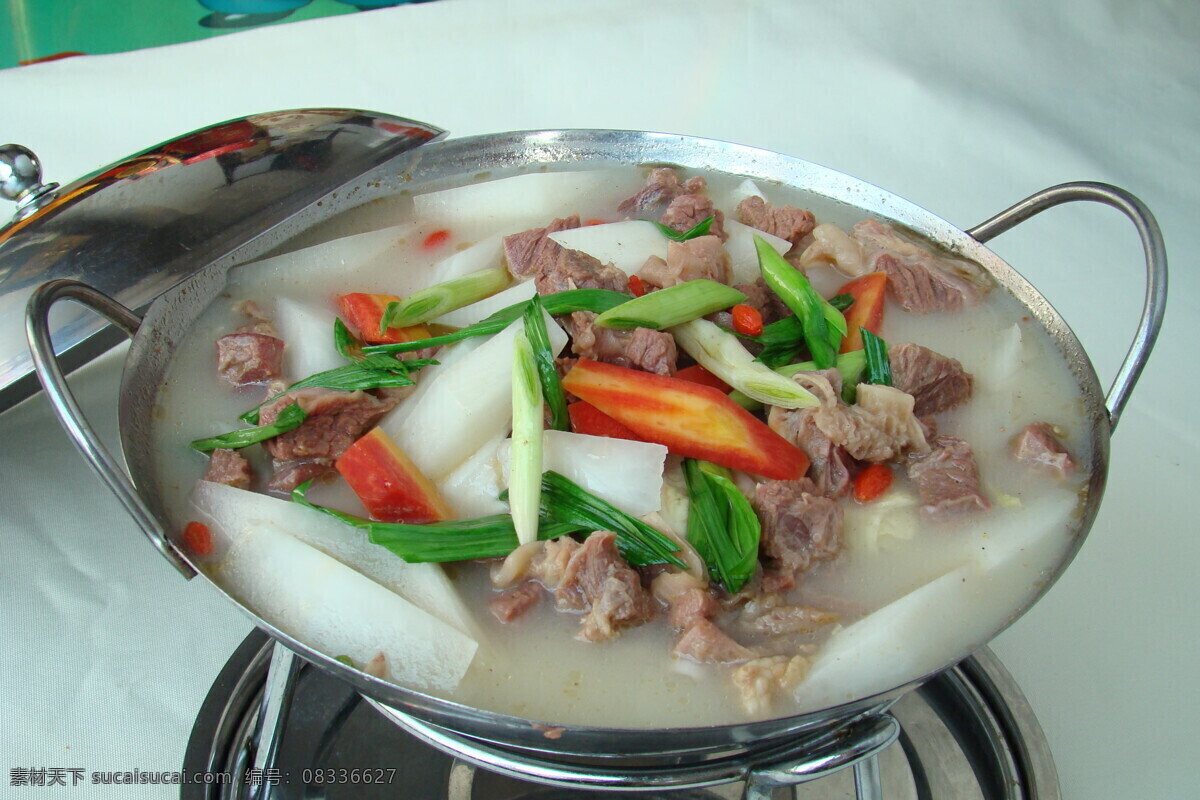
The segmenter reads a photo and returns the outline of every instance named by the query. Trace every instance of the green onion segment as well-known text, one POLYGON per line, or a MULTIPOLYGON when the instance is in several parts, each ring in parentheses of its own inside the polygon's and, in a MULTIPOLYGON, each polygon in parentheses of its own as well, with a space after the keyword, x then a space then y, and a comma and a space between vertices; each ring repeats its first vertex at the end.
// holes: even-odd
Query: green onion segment
MULTIPOLYGON (((523 301, 499 310, 480 322, 452 333, 409 342, 367 346, 362 349, 366 353, 401 353, 455 342, 472 337, 491 335, 497 333, 522 316, 526 309, 528 301, 523 301)), ((585 310, 599 314, 630 299, 628 294, 604 289, 574 289, 547 295, 540 299, 547 313, 554 316, 585 310)))
POLYGON ((757 564, 761 525, 748 500, 734 484, 727 469, 705 462, 685 458, 684 472, 691 500, 687 536, 714 575, 718 577, 729 593, 737 593, 753 575, 757 564))
POLYGON ((759 259, 759 266, 766 283, 800 319, 807 348, 820 369, 834 367, 841 338, 846 332, 846 323, 841 313, 820 296, 802 273, 794 268, 761 237, 755 235, 754 240, 759 259))
POLYGON ((660 330, 690 321, 746 301, 745 293, 707 278, 688 281, 631 299, 599 315, 595 321, 596 326, 618 329, 627 329, 643 327, 660 330))
POLYGON ((527 304, 524 314, 524 332, 531 346, 541 385, 542 395, 551 413, 550 427, 555 430, 568 431, 570 426, 565 396, 555 362, 555 353, 551 350, 548 331, 545 323, 544 310, 539 296, 535 295, 527 304))
POLYGON ((506 269, 495 268, 482 270, 419 291, 400 301, 389 303, 380 321, 380 333, 385 333, 390 327, 406 327, 422 323, 448 312, 481 300, 500 291, 509 285, 510 275, 506 269))
POLYGON ((708 234, 716 215, 711 215, 699 223, 686 231, 680 232, 661 223, 651 220, 642 220, 653 223, 664 236, 673 241, 682 242, 708 234))
POLYGON ((518 540, 523 545, 536 540, 540 502, 542 466, 543 408, 542 393, 532 348, 524 330, 516 334, 513 346, 512 381, 513 424, 511 444, 511 465, 509 483, 509 499, 510 511, 518 540))
POLYGON ((734 336, 708 320, 698 319, 671 328, 677 343, 702 366, 735 389, 759 402, 786 408, 814 407, 819 405, 818 399, 802 387, 757 361, 734 336))
POLYGON ((889 386, 893 385, 887 346, 885 341, 864 327, 861 332, 864 347, 866 370, 865 382, 871 384, 877 384, 889 386))
POLYGON ((308 416, 298 403, 293 402, 282 410, 273 424, 231 432, 214 437, 192 441, 189 445, 194 449, 205 452, 217 449, 237 449, 257 443, 289 431, 301 425, 308 416))

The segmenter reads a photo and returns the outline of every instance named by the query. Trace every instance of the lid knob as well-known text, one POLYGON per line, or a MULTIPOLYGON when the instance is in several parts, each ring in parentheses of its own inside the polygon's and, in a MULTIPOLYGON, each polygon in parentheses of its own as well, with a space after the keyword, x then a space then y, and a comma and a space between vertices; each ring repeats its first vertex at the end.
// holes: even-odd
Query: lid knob
POLYGON ((43 185, 41 181, 42 174, 40 162, 34 153, 27 148, 17 144, 7 144, 0 147, 0 193, 4 198, 18 203, 16 218, 20 219, 30 214, 50 199, 58 184, 54 183, 43 185))

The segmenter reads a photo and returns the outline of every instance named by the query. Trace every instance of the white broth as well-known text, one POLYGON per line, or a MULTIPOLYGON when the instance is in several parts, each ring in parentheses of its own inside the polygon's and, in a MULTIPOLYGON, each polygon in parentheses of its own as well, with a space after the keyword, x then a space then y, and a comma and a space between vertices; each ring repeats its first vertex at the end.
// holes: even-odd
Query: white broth
MULTIPOLYGON (((576 640, 580 617, 558 611, 548 599, 508 625, 497 622, 487 610, 493 590, 485 563, 456 563, 444 567, 473 621, 479 646, 460 684, 451 690, 428 682, 421 689, 471 706, 557 724, 652 728, 727 724, 758 716, 784 716, 848 701, 916 678, 985 641, 1041 590, 1072 542, 1089 453, 1089 430, 1075 380, 1047 335, 1001 287, 994 288, 980 305, 957 313, 911 314, 888 300, 881 335, 891 345, 912 341, 959 360, 976 381, 970 401, 936 415, 938 433, 962 438, 972 445, 990 510, 934 523, 919 514, 915 488, 899 468, 892 489, 872 504, 843 498, 845 545, 839 555, 800 574, 788 600, 837 612, 842 618, 804 641, 809 675, 767 711, 747 711, 725 665, 696 663, 670 655, 676 636, 664 616, 601 644, 576 640), (1063 442, 1079 466, 1062 482, 1012 460, 1011 439, 1023 426, 1048 421, 1064 433, 1063 442)), ((642 187, 645 170, 620 168, 557 181, 544 195, 526 185, 508 190, 497 181, 459 205, 450 194, 429 202, 402 196, 349 212, 302 236, 310 247, 235 269, 225 292, 195 323, 158 395, 153 436, 169 514, 176 531, 195 518, 188 499, 208 460, 188 446, 192 440, 236 429, 238 415, 265 399, 263 386, 232 388, 216 378, 213 342, 247 321, 239 306, 252 299, 273 319, 288 302, 313 311, 314 319, 333 320, 335 294, 361 292, 405 295, 464 270, 501 266, 500 235, 516 233, 569 214, 617 222, 616 205, 642 187), (449 229, 449 242, 431 249, 422 246, 429 234, 449 229), (536 196, 523 208, 519 196, 531 192, 536 196), (442 262, 456 253, 469 254, 447 265, 442 262)), ((854 211, 783 186, 758 186, 769 202, 813 209, 818 220, 848 228, 860 218, 854 211)), ((732 219, 737 199, 750 191, 741 177, 708 174, 710 198, 732 219)), ((350 512, 366 513, 351 492, 342 484, 313 487, 311 500, 350 512)), ((307 335, 317 346, 284 336, 289 350, 326 346, 332 332, 326 327, 307 335)), ((259 476, 269 474, 269 459, 258 445, 245 449, 259 476)), ((829 293, 847 277, 813 274, 814 283, 829 293)), ((454 346, 466 351, 480 345, 476 340, 454 346)), ((306 351, 304 364, 322 357, 306 351)))

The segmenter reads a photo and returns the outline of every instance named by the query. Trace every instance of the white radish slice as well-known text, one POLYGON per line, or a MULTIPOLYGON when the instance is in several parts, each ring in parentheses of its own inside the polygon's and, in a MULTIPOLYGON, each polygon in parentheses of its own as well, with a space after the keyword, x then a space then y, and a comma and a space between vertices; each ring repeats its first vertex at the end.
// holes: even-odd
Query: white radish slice
MULTIPOLYGON (((668 448, 656 444, 552 430, 543 433, 543 468, 560 473, 589 492, 634 516, 640 517, 660 509, 662 504, 663 471, 668 448)), ((499 457, 505 486, 509 476, 509 442, 505 441, 499 448, 499 457)))
MULTIPOLYGON (((427 477, 434 482, 440 481, 481 447, 487 441, 507 428, 512 416, 512 382, 511 371, 514 337, 523 327, 523 320, 518 320, 453 364, 443 364, 424 378, 431 379, 428 388, 418 397, 410 397, 405 405, 413 404, 400 425, 391 414, 379 424, 427 477)), ((548 314, 544 314, 552 352, 558 354, 567 343, 567 335, 548 314)))
POLYGON ((575 171, 526 174, 429 193, 413 197, 416 218, 433 218, 455 230, 504 229, 512 234, 522 229, 518 223, 544 227, 554 218, 564 216, 602 187, 605 179, 603 173, 575 171))
POLYGON ((244 519, 240 524, 225 559, 212 576, 216 582, 277 628, 330 656, 348 655, 358 666, 370 663, 379 652, 384 654, 392 680, 419 690, 446 692, 456 687, 472 662, 478 646, 475 640, 331 557, 283 531, 276 523, 264 520, 244 519))
POLYGON ((295 300, 285 296, 278 296, 274 304, 273 321, 276 329, 285 343, 283 366, 285 379, 291 384, 317 373, 346 365, 348 361, 338 353, 333 340, 333 328, 336 317, 333 307, 324 307, 295 300))
POLYGON ((609 263, 629 275, 637 273, 645 263, 648 257, 655 255, 665 260, 669 241, 653 223, 639 220, 631 220, 583 227, 551 233, 548 238, 569 249, 581 251, 596 258, 603 263, 609 263))
POLYGON ((236 536, 243 519, 269 519, 289 535, 322 552, 404 598, 419 608, 474 638, 478 636, 478 629, 469 610, 440 566, 433 563, 410 564, 383 547, 372 543, 363 531, 326 515, 292 502, 207 481, 199 481, 191 497, 191 507, 209 526, 215 537, 228 542, 236 536))
POLYGON ((411 412, 419 405, 424 394, 428 392, 440 372, 449 368, 459 360, 464 358, 484 343, 487 337, 472 337, 440 348, 433 358, 440 363, 420 369, 416 375, 416 388, 381 420, 380 426, 395 440, 391 432, 402 428, 411 412))
POLYGON ((536 292, 534 281, 529 280, 516 284, 492 296, 434 318, 431 322, 459 328, 466 327, 482 320, 505 307, 530 299, 536 292))
MULTIPOLYGON (((975 635, 972 631, 964 630, 964 622, 970 620, 983 572, 968 564, 951 571, 890 603, 833 634, 815 657, 807 676, 797 688, 797 695, 807 707, 811 702, 838 701, 862 696, 873 691, 883 690, 938 666, 941 661, 960 651, 964 635, 975 635)), ((992 618, 979 607, 976 617, 990 626, 992 618)))
POLYGON ((502 442, 507 442, 507 430, 487 442, 473 455, 455 469, 442 481, 437 484, 438 492, 451 506, 458 518, 467 519, 508 512, 508 506, 498 498, 506 483, 502 484, 498 456, 498 450, 502 442))
POLYGON ((791 248, 791 243, 787 240, 750 227, 726 217, 724 228, 729 237, 724 246, 731 257, 733 278, 731 283, 753 283, 761 274, 753 239, 755 235, 760 236, 782 255, 791 248))
POLYGON ((465 249, 437 262, 433 267, 430 285, 435 285, 485 269, 501 267, 502 243, 503 236, 498 234, 486 238, 465 249))
POLYGON ((756 197, 766 200, 765 196, 755 182, 747 177, 730 192, 728 205, 731 215, 742 201, 750 197, 756 197))

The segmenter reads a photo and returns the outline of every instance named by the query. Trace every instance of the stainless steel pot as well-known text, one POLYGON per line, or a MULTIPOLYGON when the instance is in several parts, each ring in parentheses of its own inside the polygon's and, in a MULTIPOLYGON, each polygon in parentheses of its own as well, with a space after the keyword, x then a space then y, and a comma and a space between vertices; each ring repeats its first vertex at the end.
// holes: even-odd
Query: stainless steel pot
MULTIPOLYGON (((471 183, 484 173, 496 176, 531 170, 574 170, 620 164, 665 163, 780 183, 909 228, 987 269, 1048 332, 1075 374, 1091 427, 1090 479, 1075 538, 1043 592, 1069 564, 1095 518, 1106 481, 1110 437, 1149 354, 1161 324, 1166 295, 1166 257, 1155 219, 1140 201, 1121 189, 1096 183, 1068 183, 1038 193, 966 232, 890 193, 840 173, 787 156, 724 142, 657 133, 595 130, 506 133, 432 142, 395 156, 280 221, 262 235, 279 243, 346 209, 401 192, 416 193, 471 183), (1145 249, 1146 301, 1130 350, 1106 395, 1079 341, 1047 301, 1018 273, 983 244, 1048 207, 1083 200, 1113 205, 1133 221, 1145 249)), ((529 755, 665 758, 676 775, 680 764, 691 764, 693 786, 741 766, 713 755, 753 749, 765 758, 778 780, 795 782, 813 770, 848 763, 885 745, 896 733, 885 712, 890 703, 934 674, 917 676, 891 690, 818 712, 778 719, 715 727, 655 730, 568 727, 558 739, 543 735, 554 720, 526 720, 472 708, 401 688, 346 666, 279 631, 242 606, 251 619, 291 652, 347 681, 417 735, 482 763, 527 774, 534 768, 545 781, 598 786, 660 785, 668 780, 657 766, 612 769, 594 764, 544 767, 530 760, 529 755)), ((37 372, 64 426, 84 456, 130 512, 152 543, 188 578, 196 574, 193 564, 164 535, 168 524, 149 441, 151 409, 175 351, 196 319, 223 288, 229 268, 264 251, 261 240, 217 259, 158 298, 142 318, 92 288, 75 281, 55 281, 42 286, 29 301, 28 334, 37 372), (120 469, 95 436, 70 395, 52 351, 46 324, 51 306, 61 299, 74 299, 101 314, 133 338, 122 381, 119 430, 129 475, 120 469)), ((1009 616, 1014 621, 1032 602, 1009 616)))

